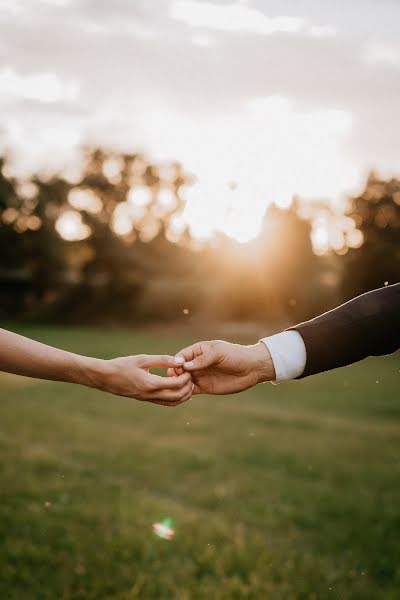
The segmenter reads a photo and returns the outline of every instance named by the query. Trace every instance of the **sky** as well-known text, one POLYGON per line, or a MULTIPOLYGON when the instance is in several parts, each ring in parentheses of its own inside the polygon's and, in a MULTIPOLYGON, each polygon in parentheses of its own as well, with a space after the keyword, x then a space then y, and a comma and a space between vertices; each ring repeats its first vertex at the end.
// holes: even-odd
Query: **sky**
POLYGON ((256 236, 266 207, 271 201, 286 207, 295 193, 306 199, 328 199, 339 206, 343 195, 357 190, 372 167, 384 176, 400 175, 400 120, 397 115, 400 95, 400 2, 394 0, 235 0, 0 0, 0 151, 11 150, 22 174, 40 168, 57 170, 74 161, 80 144, 97 143, 124 150, 143 151, 153 161, 179 160, 198 179, 189 196, 185 216, 199 239, 219 229, 242 242, 256 236))

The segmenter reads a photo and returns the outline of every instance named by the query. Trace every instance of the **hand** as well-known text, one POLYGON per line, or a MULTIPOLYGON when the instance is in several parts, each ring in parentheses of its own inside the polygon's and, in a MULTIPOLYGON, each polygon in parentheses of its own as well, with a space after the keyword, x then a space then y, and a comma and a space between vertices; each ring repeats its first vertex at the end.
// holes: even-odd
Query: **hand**
MULTIPOLYGON (((183 369, 191 374, 194 385, 193 394, 205 393, 210 394, 227 394, 240 392, 262 382, 275 379, 275 373, 272 358, 265 344, 261 342, 251 346, 244 346, 216 340, 197 343, 180 351, 177 356, 184 358, 185 362, 182 369, 175 369, 174 374, 182 373, 183 369)), ((170 369, 169 375, 173 374, 170 369)))
POLYGON ((87 378, 86 385, 100 389, 116 395, 123 396, 166 406, 176 406, 190 398, 193 391, 193 384, 190 373, 186 372, 166 378, 149 372, 149 368, 173 368, 183 364, 184 360, 179 357, 147 355, 138 355, 105 360, 90 359, 89 369, 86 373, 87 378))

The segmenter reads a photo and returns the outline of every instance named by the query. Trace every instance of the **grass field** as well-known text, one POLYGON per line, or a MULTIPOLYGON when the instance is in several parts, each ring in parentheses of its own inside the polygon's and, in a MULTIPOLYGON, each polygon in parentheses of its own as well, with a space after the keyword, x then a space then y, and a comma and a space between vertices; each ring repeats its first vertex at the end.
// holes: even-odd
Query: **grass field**
MULTIPOLYGON (((396 356, 370 360, 339 371, 275 387, 268 384, 234 397, 198 397, 174 410, 114 397, 79 387, 28 380, 7 375, 0 375, 1 514, 0 519, 0 600, 117 599, 304 599, 400 599, 400 359, 396 356), (158 539, 152 532, 152 523, 168 516, 175 520, 176 534, 173 541, 158 539)), ((76 351, 104 357, 142 352, 173 352, 191 340, 164 334, 34 327, 21 330, 32 337, 76 351)))

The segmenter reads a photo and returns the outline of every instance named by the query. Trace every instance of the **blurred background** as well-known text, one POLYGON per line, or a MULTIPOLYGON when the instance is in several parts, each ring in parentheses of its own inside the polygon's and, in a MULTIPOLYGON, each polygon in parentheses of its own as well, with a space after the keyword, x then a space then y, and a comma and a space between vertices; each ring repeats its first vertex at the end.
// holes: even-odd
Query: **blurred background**
MULTIPOLYGON (((400 280, 400 85, 399 4, 390 1, 338 2, 279 0, 116 0, 0 0, 0 315, 4 326, 71 350, 106 357, 139 352, 172 353, 201 336, 249 342, 320 313, 359 293, 400 280)), ((95 392, 1 376, 4 511, 3 596, 10 598, 327 598, 396 598, 400 583, 397 563, 399 526, 398 435, 398 358, 394 357, 278 388, 263 387, 233 399, 198 399, 172 413, 101 398, 95 392), (152 539, 151 521, 168 517, 181 522, 181 533, 171 542, 152 539)))
POLYGON ((135 323, 158 320, 182 321, 184 313, 217 321, 260 320, 267 326, 303 319, 363 291, 399 280, 400 274, 400 127, 396 111, 400 90, 400 50, 397 43, 399 7, 367 1, 362 21, 355 7, 343 10, 328 3, 309 2, 300 9, 289 1, 284 3, 171 1, 167 2, 48 1, 1 2, 0 137, 1 166, 0 179, 0 295, 2 316, 82 322, 135 323))

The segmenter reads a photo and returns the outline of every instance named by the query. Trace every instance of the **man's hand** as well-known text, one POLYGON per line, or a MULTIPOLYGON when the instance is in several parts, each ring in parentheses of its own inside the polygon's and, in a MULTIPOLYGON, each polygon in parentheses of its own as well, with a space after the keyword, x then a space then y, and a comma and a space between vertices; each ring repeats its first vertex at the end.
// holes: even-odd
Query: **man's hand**
MULTIPOLYGON (((240 392, 262 382, 275 379, 275 374, 272 359, 267 347, 261 342, 251 346, 244 346, 216 340, 197 343, 180 351, 176 356, 184 358, 185 362, 183 366, 184 370, 191 373, 194 386, 193 394, 228 394, 240 392)), ((182 373, 182 369, 175 369, 174 373, 182 373)), ((171 369, 168 375, 172 375, 171 369)))
POLYGON ((116 395, 123 396, 166 406, 175 406, 191 398, 193 391, 193 383, 189 372, 183 372, 172 377, 164 377, 150 373, 150 368, 162 368, 167 369, 176 368, 184 362, 181 357, 145 355, 138 355, 105 360, 87 359, 89 362, 87 366, 85 385, 103 390, 116 395))

